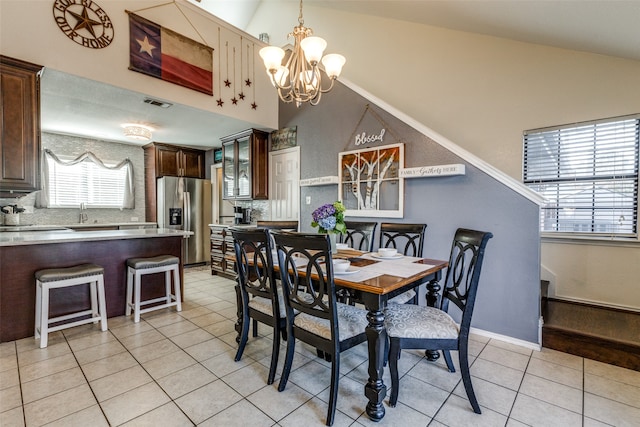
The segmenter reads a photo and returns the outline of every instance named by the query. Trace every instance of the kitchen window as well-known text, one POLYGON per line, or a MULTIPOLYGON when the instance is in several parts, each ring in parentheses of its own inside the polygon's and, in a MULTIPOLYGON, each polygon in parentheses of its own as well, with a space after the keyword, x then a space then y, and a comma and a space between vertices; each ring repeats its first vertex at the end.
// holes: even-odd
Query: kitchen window
POLYGON ((49 150, 44 150, 43 175, 43 190, 38 203, 39 207, 58 208, 79 208, 82 203, 91 208, 134 208, 133 185, 133 171, 131 163, 128 158, 118 163, 103 161, 90 152, 85 153, 75 159, 59 157, 49 150))
POLYGON ((596 236, 637 237, 639 148, 640 142, 640 114, 534 130, 524 131, 524 150, 523 179, 525 184, 545 197, 545 204, 541 207, 540 228, 542 233, 596 236))

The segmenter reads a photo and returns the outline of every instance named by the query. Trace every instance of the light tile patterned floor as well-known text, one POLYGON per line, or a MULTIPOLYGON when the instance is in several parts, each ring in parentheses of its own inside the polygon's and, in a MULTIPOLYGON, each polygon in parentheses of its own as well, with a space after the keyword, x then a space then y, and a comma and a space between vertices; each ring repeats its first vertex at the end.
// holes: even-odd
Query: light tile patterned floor
MULTIPOLYGON (((183 311, 164 310, 148 313, 138 325, 126 317, 109 319, 109 331, 101 332, 94 324, 52 333, 47 349, 39 349, 33 338, 0 344, 0 426, 167 426, 322 426, 326 417, 330 366, 316 357, 314 349, 298 344, 294 367, 286 391, 279 393, 274 385, 266 385, 271 344, 268 327, 261 327, 259 338, 250 338, 242 362, 233 362, 236 347, 234 282, 210 274, 207 268, 185 269, 185 302, 183 311)), ((458 373, 449 373, 441 362, 427 362, 419 352, 404 351, 401 361, 401 389, 397 408, 386 407, 386 417, 379 423, 372 423, 364 413, 363 387, 367 379, 366 344, 343 353, 341 360, 341 378, 335 426, 583 426, 640 426, 640 373, 545 349, 537 352, 499 341, 472 336, 471 352, 473 381, 483 413, 479 416, 472 412, 458 373)))

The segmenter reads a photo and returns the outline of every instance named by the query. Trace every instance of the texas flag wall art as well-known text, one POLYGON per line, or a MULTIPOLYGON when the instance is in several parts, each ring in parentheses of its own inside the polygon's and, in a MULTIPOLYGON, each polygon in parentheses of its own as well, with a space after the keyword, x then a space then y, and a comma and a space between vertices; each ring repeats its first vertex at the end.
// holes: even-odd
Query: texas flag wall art
POLYGON ((130 64, 129 69, 145 74, 213 96, 213 49, 132 13, 129 13, 130 35, 130 64))

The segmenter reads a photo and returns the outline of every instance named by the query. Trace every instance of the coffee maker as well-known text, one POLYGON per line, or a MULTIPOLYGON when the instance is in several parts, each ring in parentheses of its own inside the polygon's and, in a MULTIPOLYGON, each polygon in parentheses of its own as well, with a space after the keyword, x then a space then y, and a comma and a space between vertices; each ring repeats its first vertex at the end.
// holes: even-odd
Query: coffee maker
POLYGON ((243 208, 243 224, 250 224, 251 222, 251 208, 243 208))
POLYGON ((234 224, 237 225, 246 224, 250 224, 251 220, 251 208, 243 208, 239 206, 235 206, 234 209, 234 224))

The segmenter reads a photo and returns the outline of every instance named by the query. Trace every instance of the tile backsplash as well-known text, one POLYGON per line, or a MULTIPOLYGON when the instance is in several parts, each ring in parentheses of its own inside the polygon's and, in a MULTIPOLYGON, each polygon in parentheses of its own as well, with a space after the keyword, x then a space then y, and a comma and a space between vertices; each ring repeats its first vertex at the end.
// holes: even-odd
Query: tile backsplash
MULTIPOLYGON (((145 222, 144 153, 141 146, 132 145, 66 135, 47 133, 42 133, 42 149, 49 149, 59 156, 70 156, 75 158, 87 151, 93 152, 100 159, 111 162, 118 162, 126 158, 130 159, 133 165, 135 196, 135 209, 88 209, 84 211, 88 216, 86 223, 113 223, 134 222, 133 218, 140 222, 145 222)), ((27 210, 20 214, 20 224, 27 225, 33 224, 38 225, 69 225, 79 223, 80 208, 68 209, 47 209, 34 207, 36 192, 17 199, 0 199, 0 206, 15 204, 27 210)), ((4 223, 4 218, 1 218, 0 224, 4 223)))

